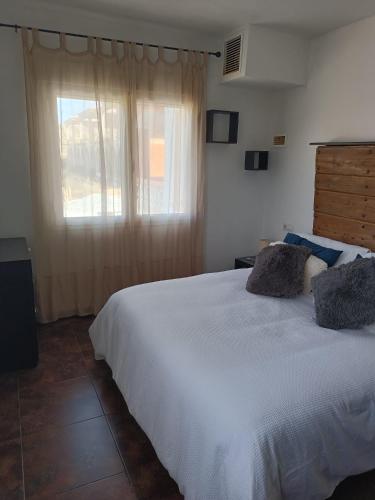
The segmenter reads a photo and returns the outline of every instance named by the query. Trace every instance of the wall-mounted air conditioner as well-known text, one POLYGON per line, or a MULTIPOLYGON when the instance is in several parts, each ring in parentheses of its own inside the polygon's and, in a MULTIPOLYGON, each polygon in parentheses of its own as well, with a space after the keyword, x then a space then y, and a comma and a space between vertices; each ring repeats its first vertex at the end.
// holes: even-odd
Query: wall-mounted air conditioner
POLYGON ((283 87, 304 85, 306 81, 308 41, 297 36, 256 25, 250 25, 233 32, 225 38, 222 78, 224 83, 251 84, 274 87, 283 87))

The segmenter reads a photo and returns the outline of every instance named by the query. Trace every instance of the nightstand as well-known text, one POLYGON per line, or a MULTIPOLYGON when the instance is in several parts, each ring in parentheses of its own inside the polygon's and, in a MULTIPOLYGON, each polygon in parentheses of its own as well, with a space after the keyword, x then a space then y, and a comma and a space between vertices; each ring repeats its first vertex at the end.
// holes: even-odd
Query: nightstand
POLYGON ((256 256, 248 256, 244 257, 241 257, 235 258, 235 269, 246 268, 250 268, 254 267, 256 256))

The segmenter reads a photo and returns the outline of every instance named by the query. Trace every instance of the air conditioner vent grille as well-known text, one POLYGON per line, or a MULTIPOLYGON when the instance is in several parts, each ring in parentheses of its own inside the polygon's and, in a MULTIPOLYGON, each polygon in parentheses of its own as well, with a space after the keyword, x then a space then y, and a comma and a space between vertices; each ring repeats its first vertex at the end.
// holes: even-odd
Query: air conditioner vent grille
POLYGON ((242 35, 240 34, 225 42, 224 61, 223 72, 223 76, 231 73, 240 71, 241 56, 242 40, 242 35))

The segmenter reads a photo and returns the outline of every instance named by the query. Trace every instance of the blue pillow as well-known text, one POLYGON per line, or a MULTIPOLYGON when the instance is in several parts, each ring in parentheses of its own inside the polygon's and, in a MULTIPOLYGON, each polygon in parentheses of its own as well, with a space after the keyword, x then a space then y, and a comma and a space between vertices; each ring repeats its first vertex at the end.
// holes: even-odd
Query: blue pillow
POLYGON ((313 255, 319 258, 327 263, 328 267, 333 266, 338 259, 342 253, 342 251, 329 248, 321 246, 310 241, 295 234, 288 232, 284 240, 285 243, 297 245, 301 245, 311 249, 313 255))
POLYGON ((303 238, 293 233, 289 233, 289 232, 285 235, 284 242, 288 244, 301 245, 300 241, 301 242, 303 238))

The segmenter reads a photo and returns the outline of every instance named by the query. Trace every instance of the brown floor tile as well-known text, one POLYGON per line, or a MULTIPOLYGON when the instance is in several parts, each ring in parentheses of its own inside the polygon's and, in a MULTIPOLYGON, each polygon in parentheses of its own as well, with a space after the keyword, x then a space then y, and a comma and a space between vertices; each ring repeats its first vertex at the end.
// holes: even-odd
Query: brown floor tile
POLYGON ((154 461, 157 456, 148 438, 128 411, 128 410, 119 414, 109 415, 108 420, 115 438, 125 462, 129 465, 131 471, 133 471, 140 465, 154 461))
POLYGON ((37 500, 46 494, 52 497, 56 494, 123 472, 123 465, 118 453, 106 421, 105 417, 100 417, 74 424, 61 428, 47 430, 26 435, 23 440, 25 482, 26 496, 37 500))
POLYGON ((110 368, 104 360, 95 360, 92 353, 83 352, 84 359, 84 363, 88 374, 92 379, 101 378, 112 378, 112 373, 110 368))
POLYGON ((81 317, 76 317, 70 318, 64 321, 70 322, 69 323, 70 327, 72 331, 73 331, 77 334, 84 333, 88 333, 89 328, 93 322, 95 318, 94 316, 90 315, 89 316, 81 317))
POLYGON ((124 412, 117 415, 111 415, 108 417, 113 434, 118 444, 120 451, 129 473, 138 499, 146 500, 169 499, 180 499, 184 498, 179 493, 177 485, 160 462, 149 440, 130 414, 124 412))
POLYGON ((31 386, 20 390, 21 422, 23 434, 38 431, 44 428, 44 426, 60 426, 65 425, 99 416, 103 414, 100 404, 95 391, 88 377, 82 377, 61 382, 53 383, 35 389, 31 386))
POLYGON ((94 350, 90 337, 87 335, 77 335, 78 342, 80 346, 82 352, 87 353, 94 355, 94 350))
POLYGON ((39 350, 40 353, 48 352, 52 352, 56 354, 67 353, 76 353, 81 351, 80 346, 76 334, 69 331, 63 330, 53 330, 45 329, 38 332, 38 336, 39 350))
POLYGON ((179 493, 177 485, 169 475, 167 471, 163 467, 158 459, 153 460, 155 461, 139 466, 136 471, 131 474, 132 483, 137 496, 138 500, 183 500, 184 497, 179 493))
POLYGON ((19 406, 18 399, 18 388, 17 375, 14 373, 5 373, 0 375, 0 441, 14 439, 20 437, 19 406))
POLYGON ((56 497, 60 500, 136 500, 134 492, 129 481, 124 473, 119 475, 104 479, 59 495, 56 497))
POLYGON ((55 322, 42 325, 39 325, 38 328, 39 333, 50 332, 63 335, 69 334, 74 335, 81 332, 87 332, 90 326, 94 319, 94 316, 87 316, 85 317, 75 317, 63 319, 55 322))
POLYGON ((93 383, 104 410, 105 414, 110 414, 119 413, 127 411, 127 407, 121 393, 117 387, 113 379, 109 376, 101 378, 94 378, 93 383))
POLYGON ((41 386, 52 383, 72 379, 86 375, 86 370, 81 352, 58 352, 54 350, 49 350, 40 353, 40 358, 38 366, 30 370, 23 370, 20 374, 19 378, 20 388, 22 388, 40 385, 41 386))
POLYGON ((22 464, 21 455, 21 448, 19 439, 11 440, 0 443, 0 500, 21 500, 24 498, 23 489, 22 464))
POLYGON ((154 500, 183 500, 184 498, 184 497, 181 493, 177 492, 179 493, 169 494, 168 493, 167 497, 161 496, 158 498, 159 497, 154 497, 154 500))

